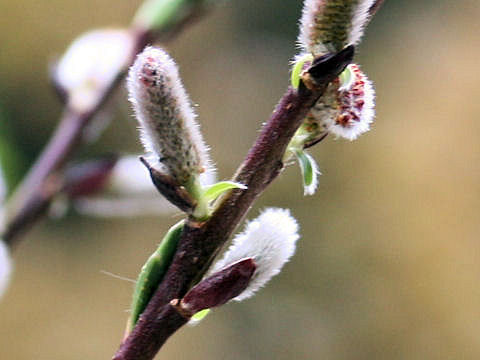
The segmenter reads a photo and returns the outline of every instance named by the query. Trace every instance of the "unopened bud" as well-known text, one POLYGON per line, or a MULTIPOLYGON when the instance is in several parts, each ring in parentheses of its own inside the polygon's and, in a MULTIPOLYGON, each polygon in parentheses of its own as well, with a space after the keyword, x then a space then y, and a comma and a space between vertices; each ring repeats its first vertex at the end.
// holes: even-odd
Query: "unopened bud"
POLYGON ((299 238, 297 221, 290 214, 289 210, 276 208, 267 208, 259 217, 248 223, 243 233, 239 234, 233 239, 232 244, 221 259, 214 266, 212 272, 216 272, 225 267, 242 259, 251 258, 255 261, 257 268, 247 288, 239 295, 234 300, 240 301, 250 297, 259 289, 265 285, 272 277, 279 273, 284 264, 288 261, 295 251, 296 242, 299 238))
POLYGON ((249 258, 237 262, 211 275, 203 280, 189 291, 181 301, 182 310, 192 315, 202 310, 208 309, 222 305, 241 294, 248 286, 256 269, 256 265, 253 259, 249 258))

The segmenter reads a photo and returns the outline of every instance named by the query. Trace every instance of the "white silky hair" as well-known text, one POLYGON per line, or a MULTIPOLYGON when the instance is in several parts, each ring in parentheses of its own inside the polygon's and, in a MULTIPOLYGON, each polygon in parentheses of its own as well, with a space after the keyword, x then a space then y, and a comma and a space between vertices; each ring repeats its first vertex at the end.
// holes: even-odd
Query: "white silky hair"
POLYGON ((357 5, 353 14, 351 30, 348 37, 348 45, 357 45, 360 41, 364 33, 365 27, 369 21, 370 17, 369 10, 374 4, 376 0, 359 0, 357 5))
POLYGON ((300 21, 300 31, 297 42, 299 46, 304 50, 308 52, 312 52, 312 45, 316 42, 314 38, 315 23, 315 19, 318 14, 321 13, 325 5, 325 0, 305 0, 300 21))
POLYGON ((291 257, 295 253, 296 243, 299 237, 297 221, 290 214, 289 209, 271 208, 267 208, 258 217, 247 224, 244 231, 236 236, 233 240, 231 245, 222 258, 215 264, 211 273, 217 272, 233 263, 245 258, 253 258, 257 267, 255 272, 247 288, 238 296, 233 300, 241 301, 252 296, 258 290, 262 287, 274 276, 278 274, 283 266, 291 257))

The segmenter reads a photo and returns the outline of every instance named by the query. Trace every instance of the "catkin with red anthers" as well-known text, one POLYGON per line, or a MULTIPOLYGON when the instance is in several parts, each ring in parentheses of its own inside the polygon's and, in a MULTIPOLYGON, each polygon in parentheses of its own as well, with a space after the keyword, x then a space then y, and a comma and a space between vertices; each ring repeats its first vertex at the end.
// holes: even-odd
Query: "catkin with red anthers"
POLYGON ((130 99, 140 126, 141 140, 148 154, 147 159, 151 166, 175 179, 179 185, 186 185, 195 177, 206 171, 210 163, 207 152, 207 148, 203 140, 188 96, 181 82, 176 64, 166 52, 159 48, 147 47, 137 58, 128 75, 127 83, 130 99))
POLYGON ((327 131, 335 135, 349 140, 353 140, 370 129, 370 124, 373 122, 375 113, 374 106, 375 93, 372 83, 368 80, 366 76, 356 64, 350 64, 347 70, 351 72, 352 79, 348 84, 344 84, 338 79, 331 83, 325 94, 315 105, 311 110, 303 125, 306 129, 311 128, 311 137, 320 136, 322 132, 327 131))

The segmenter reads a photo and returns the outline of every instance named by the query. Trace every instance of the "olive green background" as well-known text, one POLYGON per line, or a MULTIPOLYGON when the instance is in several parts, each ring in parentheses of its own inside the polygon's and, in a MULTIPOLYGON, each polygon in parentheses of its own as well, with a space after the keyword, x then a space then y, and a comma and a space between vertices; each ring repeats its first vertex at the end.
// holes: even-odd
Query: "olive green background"
MULTIPOLYGON (((377 116, 372 131, 353 142, 330 138, 312 150, 322 172, 317 195, 303 198, 298 167, 292 165, 267 191, 248 215, 252 219, 263 206, 289 207, 301 225, 301 237, 295 257, 275 279, 253 299, 219 308, 195 328, 182 328, 163 348, 157 359, 226 359, 231 360, 342 359, 478 359, 480 355, 480 147, 479 90, 480 24, 480 2, 476 0, 442 1, 387 1, 370 26, 355 58, 375 84, 377 95, 377 116)), ((99 220, 71 214, 62 219, 43 221, 30 232, 14 253, 15 271, 11 287, 0 303, 0 359, 31 360, 110 359, 122 338, 133 284, 101 274, 102 270, 133 278, 168 227, 179 219, 177 215, 123 220, 99 220)), ((296 26, 302 2, 291 0, 262 1, 227 1, 166 46, 178 62, 186 87, 198 106, 199 119, 222 178, 230 177, 288 84, 289 61, 295 53, 296 26)), ((62 110, 48 84, 47 65, 81 32, 98 27, 127 25, 139 1, 87 0, 80 2, 67 1, 0 0, 0 103, 6 115, 2 125, 9 129, 11 142, 18 146, 16 167, 25 169, 47 140, 62 110)), ((123 91, 119 91, 111 106, 115 120, 97 143, 77 153, 79 158, 91 158, 106 152, 141 152, 134 123, 123 91)))

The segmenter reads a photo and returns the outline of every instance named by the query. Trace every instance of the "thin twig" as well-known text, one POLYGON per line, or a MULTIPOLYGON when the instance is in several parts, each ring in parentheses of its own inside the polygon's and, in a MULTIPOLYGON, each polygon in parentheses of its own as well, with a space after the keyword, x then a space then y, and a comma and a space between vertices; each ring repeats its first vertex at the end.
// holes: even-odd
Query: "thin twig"
POLYGON ((226 196, 208 221, 199 223, 190 218, 186 223, 177 251, 166 275, 132 332, 124 341, 113 360, 152 360, 162 344, 157 345, 157 340, 165 331, 163 324, 158 322, 158 311, 172 300, 182 298, 192 285, 201 278, 216 255, 235 229, 255 200, 279 174, 283 168, 282 158, 289 142, 311 108, 323 93, 330 81, 337 77, 351 61, 353 57, 353 47, 348 47, 337 54, 314 64, 308 72, 316 74, 313 82, 309 82, 309 88, 305 87, 302 82, 299 91, 289 88, 282 98, 237 172, 234 181, 247 185, 247 190, 234 190, 226 196))

